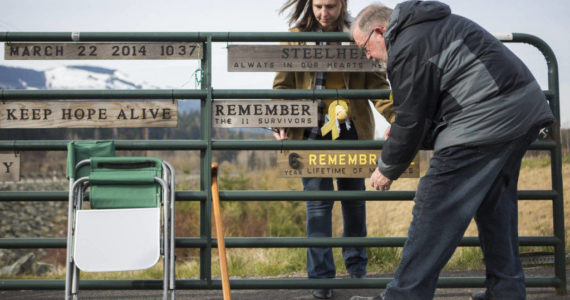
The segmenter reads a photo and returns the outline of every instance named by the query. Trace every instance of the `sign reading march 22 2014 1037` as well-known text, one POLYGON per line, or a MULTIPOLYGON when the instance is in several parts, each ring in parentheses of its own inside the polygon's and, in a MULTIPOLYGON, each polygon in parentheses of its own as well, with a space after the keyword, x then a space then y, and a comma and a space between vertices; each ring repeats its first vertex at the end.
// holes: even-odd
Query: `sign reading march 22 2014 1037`
POLYGON ((203 59, 203 47, 201 43, 6 43, 4 55, 4 60, 134 60, 191 59, 203 59))

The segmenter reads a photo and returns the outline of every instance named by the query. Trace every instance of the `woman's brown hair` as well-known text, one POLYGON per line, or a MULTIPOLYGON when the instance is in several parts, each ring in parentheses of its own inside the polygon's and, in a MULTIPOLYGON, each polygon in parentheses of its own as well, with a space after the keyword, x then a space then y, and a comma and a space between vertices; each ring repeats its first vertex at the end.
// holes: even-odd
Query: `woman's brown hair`
MULTIPOLYGON (((301 31, 306 32, 316 31, 320 26, 313 13, 312 6, 314 0, 288 0, 279 12, 283 13, 288 9, 293 7, 289 17, 289 25, 297 28, 301 31)), ((336 23, 335 31, 342 32, 345 27, 350 27, 350 22, 348 21, 347 4, 347 0, 338 0, 341 6, 342 6, 340 14, 336 23)))

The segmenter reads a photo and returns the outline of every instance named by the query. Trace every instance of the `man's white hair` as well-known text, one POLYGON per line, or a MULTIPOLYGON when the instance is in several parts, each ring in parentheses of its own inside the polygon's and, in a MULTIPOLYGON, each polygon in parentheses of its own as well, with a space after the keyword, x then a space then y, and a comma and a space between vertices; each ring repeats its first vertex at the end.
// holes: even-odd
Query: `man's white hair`
POLYGON ((387 26, 388 23, 393 10, 385 5, 379 4, 373 4, 366 7, 358 14, 351 27, 351 33, 357 28, 362 32, 368 32, 372 30, 375 26, 387 26))

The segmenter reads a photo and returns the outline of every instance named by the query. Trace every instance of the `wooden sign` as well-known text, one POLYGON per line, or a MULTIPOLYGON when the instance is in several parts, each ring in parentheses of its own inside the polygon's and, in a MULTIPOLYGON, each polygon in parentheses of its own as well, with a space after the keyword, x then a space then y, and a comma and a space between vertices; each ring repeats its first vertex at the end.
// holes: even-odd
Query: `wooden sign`
MULTIPOLYGON (((280 152, 277 159, 278 165, 279 177, 295 178, 302 177, 364 178, 370 177, 377 167, 377 161, 382 151, 374 150, 331 150, 327 151, 309 150, 293 150, 280 152)), ((419 177, 419 153, 400 177, 401 178, 415 178, 419 177)))
POLYGON ((166 100, 106 101, 102 100, 96 101, 91 100, 87 101, 79 100, 72 101, 66 100, 62 101, 8 101, 0 104, 0 128, 136 128, 159 127, 177 127, 178 111, 176 101, 166 100))
POLYGON ((170 59, 202 59, 203 55, 203 45, 200 43, 5 43, 4 60, 115 60, 128 60, 143 59, 147 60, 170 59))
POLYGON ((241 101, 214 101, 212 109, 212 126, 218 128, 269 127, 274 127, 278 128, 287 127, 314 127, 318 126, 318 117, 317 113, 318 105, 317 101, 307 100, 261 100, 259 101, 247 100, 241 101))
POLYGON ((230 45, 228 48, 228 72, 274 72, 278 71, 301 72, 365 72, 384 71, 386 67, 366 58, 366 53, 355 45, 329 45, 317 46, 299 45, 295 46, 291 45, 230 45))
POLYGON ((20 177, 20 156, 18 153, 8 152, 0 152, 0 181, 19 181, 20 177))

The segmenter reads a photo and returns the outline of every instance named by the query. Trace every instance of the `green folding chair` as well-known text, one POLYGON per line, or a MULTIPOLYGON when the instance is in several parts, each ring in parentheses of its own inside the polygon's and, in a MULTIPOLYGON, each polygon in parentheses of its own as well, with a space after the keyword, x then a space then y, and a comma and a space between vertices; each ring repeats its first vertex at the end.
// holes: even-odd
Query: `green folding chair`
POLYGON ((139 270, 149 268, 157 264, 162 253, 164 265, 163 290, 163 299, 174 298, 175 281, 174 262, 174 169, 162 159, 149 157, 115 157, 112 142, 71 142, 68 146, 68 175, 70 179, 68 223, 66 291, 66 299, 77 299, 79 287, 79 270, 90 272, 106 272, 139 270), (83 209, 83 200, 88 189, 91 209, 83 209))

